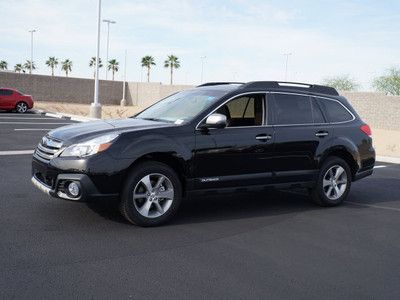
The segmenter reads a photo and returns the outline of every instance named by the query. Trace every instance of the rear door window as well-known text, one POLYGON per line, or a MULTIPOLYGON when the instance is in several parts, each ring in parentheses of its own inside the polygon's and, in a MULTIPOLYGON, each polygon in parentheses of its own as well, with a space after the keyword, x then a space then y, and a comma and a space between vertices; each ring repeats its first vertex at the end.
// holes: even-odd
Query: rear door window
POLYGON ((310 96, 305 96, 293 94, 281 94, 277 93, 274 94, 275 104, 275 113, 274 111, 275 124, 280 125, 310 124, 314 123, 313 118, 313 110, 310 96))
POLYGON ((353 117, 347 109, 341 104, 338 101, 325 99, 318 99, 318 101, 320 105, 323 109, 327 117, 329 122, 334 123, 350 121, 354 118, 353 117))

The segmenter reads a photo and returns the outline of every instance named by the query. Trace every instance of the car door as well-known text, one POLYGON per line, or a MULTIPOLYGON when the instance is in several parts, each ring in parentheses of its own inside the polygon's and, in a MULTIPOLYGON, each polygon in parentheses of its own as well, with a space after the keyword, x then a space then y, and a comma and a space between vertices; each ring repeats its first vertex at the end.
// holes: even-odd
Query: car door
POLYGON ((8 89, 0 89, 0 108, 3 109, 10 109, 14 108, 13 101, 13 91, 8 89))
MULTIPOLYGON (((212 112, 223 114, 227 117, 228 122, 227 127, 220 129, 196 130, 196 148, 194 156, 196 181, 195 179, 195 187, 199 189, 230 187, 235 186, 243 186, 269 183, 271 179, 272 175, 269 161, 273 144, 273 126, 266 126, 266 117, 268 109, 266 104, 265 93, 250 93, 238 96, 228 101, 212 112)), ((205 121, 206 117, 200 124, 205 121)))
POLYGON ((273 161, 273 168, 275 176, 275 183, 294 182, 304 182, 313 180, 317 170, 317 161, 320 149, 325 148, 330 144, 333 131, 332 126, 327 123, 318 104, 312 96, 291 93, 275 92, 271 94, 274 103, 272 112, 275 136, 274 145, 274 149, 275 157, 273 161))

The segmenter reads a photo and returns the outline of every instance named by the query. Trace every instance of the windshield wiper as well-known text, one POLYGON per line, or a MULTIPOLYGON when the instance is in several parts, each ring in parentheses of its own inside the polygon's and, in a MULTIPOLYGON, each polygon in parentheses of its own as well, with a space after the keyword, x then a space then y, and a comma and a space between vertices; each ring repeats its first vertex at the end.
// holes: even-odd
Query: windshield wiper
POLYGON ((166 119, 154 118, 140 118, 140 119, 153 121, 162 122, 170 122, 172 121, 164 120, 166 119))

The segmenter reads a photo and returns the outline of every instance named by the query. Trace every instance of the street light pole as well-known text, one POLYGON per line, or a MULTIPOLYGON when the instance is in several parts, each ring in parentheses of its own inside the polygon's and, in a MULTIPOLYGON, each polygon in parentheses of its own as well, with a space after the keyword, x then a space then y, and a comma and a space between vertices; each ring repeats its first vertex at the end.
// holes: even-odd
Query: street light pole
POLYGON ((204 61, 206 58, 206 56, 202 56, 200 57, 201 61, 201 83, 203 83, 203 79, 204 67, 204 61))
POLYGON ((287 81, 288 64, 289 57, 290 55, 291 57, 292 53, 285 53, 284 56, 286 57, 285 68, 285 81, 287 81))
POLYGON ((32 74, 33 60, 33 35, 35 31, 36 33, 36 29, 32 29, 32 30, 27 31, 31 33, 31 52, 30 67, 29 74, 32 74))
POLYGON ((127 58, 127 50, 125 50, 124 66, 124 70, 123 87, 123 95, 122 99, 120 103, 121 106, 126 106, 126 75, 127 58))
POLYGON ((100 35, 101 13, 101 0, 98 0, 98 8, 97 29, 97 42, 96 55, 95 76, 94 95, 94 99, 92 105, 91 103, 90 112, 90 116, 94 118, 101 118, 101 105, 99 102, 99 65, 100 43, 100 35))
POLYGON ((110 24, 115 24, 116 22, 112 20, 106 19, 105 19, 102 21, 107 23, 107 40, 106 57, 106 79, 107 81, 108 73, 108 62, 109 56, 108 58, 109 52, 109 36, 110 24))

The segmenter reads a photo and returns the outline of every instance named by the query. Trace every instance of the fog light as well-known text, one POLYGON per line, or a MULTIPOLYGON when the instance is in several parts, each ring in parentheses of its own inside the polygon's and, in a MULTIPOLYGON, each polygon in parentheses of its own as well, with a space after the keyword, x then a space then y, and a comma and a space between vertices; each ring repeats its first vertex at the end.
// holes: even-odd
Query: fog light
POLYGON ((68 185, 68 190, 69 194, 73 197, 78 197, 80 193, 80 185, 78 183, 74 182, 70 182, 68 185))

